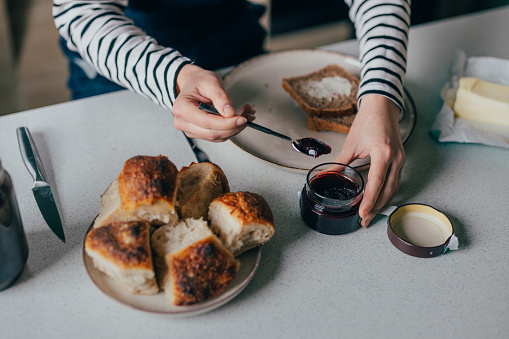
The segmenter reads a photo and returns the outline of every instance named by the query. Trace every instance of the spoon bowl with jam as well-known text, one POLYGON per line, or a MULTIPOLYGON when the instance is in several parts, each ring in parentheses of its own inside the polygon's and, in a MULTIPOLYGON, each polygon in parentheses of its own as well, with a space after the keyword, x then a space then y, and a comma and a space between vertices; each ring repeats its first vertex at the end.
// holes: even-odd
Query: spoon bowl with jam
MULTIPOLYGON (((290 142, 295 150, 303 154, 316 158, 322 155, 331 153, 331 147, 327 144, 317 139, 310 137, 303 138, 299 139, 293 139, 285 135, 265 127, 249 121, 245 124, 248 126, 264 133, 275 136, 290 142)), ((218 111, 213 107, 203 103, 199 103, 199 108, 204 111, 214 114, 219 115, 218 111)))

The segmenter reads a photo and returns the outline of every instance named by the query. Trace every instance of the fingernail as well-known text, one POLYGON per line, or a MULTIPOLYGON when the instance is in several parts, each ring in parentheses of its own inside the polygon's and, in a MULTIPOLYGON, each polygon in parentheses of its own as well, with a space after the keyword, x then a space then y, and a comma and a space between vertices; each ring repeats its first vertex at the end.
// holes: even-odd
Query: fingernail
POLYGON ((361 226, 366 227, 370 224, 370 222, 373 220, 371 219, 366 219, 364 220, 363 221, 363 225, 361 226))
POLYGON ((244 125, 247 121, 248 120, 244 117, 241 117, 237 119, 236 124, 238 126, 244 125))
POLYGON ((235 110, 233 106, 229 104, 228 104, 224 106, 223 109, 224 112, 227 117, 232 117, 236 115, 236 114, 235 110))

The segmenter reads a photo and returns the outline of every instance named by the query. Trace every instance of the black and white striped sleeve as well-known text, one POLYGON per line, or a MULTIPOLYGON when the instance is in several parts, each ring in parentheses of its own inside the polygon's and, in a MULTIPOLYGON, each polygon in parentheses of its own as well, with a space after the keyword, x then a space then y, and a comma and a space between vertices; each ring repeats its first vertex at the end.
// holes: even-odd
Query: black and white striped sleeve
POLYGON ((78 52, 87 63, 94 67, 97 72, 112 81, 126 88, 141 94, 162 106, 171 109, 177 95, 176 88, 176 76, 181 67, 191 61, 181 55, 178 51, 168 47, 159 46, 155 40, 148 36, 129 19, 123 14, 128 0, 106 1, 82 1, 54 0, 52 10, 55 24, 60 34, 67 42, 67 46, 70 50, 78 52))
POLYGON ((365 94, 380 94, 392 100, 403 110, 403 83, 406 70, 406 63, 408 39, 408 32, 410 24, 410 0, 344 0, 350 7, 349 15, 356 28, 356 34, 359 45, 361 66, 361 80, 358 95, 358 103, 365 94))

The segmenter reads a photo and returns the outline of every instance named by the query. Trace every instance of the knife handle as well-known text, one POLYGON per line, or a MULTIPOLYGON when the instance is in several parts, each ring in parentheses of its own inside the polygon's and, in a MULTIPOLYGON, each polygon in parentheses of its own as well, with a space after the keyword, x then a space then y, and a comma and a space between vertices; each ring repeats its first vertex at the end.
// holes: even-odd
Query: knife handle
POLYGON ((42 181, 47 181, 44 169, 41 161, 35 144, 29 131, 27 127, 18 127, 17 130, 17 136, 22 158, 29 172, 33 178, 35 182, 42 181))

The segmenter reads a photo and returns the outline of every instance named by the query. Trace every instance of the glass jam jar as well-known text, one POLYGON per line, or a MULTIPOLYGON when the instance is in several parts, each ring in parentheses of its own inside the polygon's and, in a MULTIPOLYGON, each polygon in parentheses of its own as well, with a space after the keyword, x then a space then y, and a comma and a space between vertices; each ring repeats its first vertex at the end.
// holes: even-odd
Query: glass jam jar
POLYGON ((306 178, 306 182, 302 190, 300 197, 300 206, 301 216, 305 223, 312 229, 321 233, 333 235, 345 234, 353 231, 360 227, 359 208, 363 195, 364 189, 364 180, 359 172, 349 166, 338 163, 325 163, 316 166, 309 171, 306 178))
POLYGON ((6 289, 10 286, 21 276, 28 258, 28 245, 18 208, 17 202, 10 176, 2 167, 1 161, 0 164, 0 291, 6 289))

